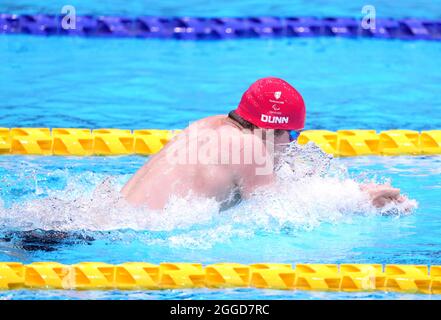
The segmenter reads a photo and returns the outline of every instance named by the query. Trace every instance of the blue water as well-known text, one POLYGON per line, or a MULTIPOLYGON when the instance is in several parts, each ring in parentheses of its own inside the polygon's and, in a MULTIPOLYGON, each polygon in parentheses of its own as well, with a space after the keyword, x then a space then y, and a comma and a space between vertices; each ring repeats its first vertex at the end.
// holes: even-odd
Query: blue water
POLYGON ((342 0, 280 0, 276 2, 257 0, 242 0, 238 1, 232 0, 223 1, 207 0, 191 0, 178 3, 172 0, 165 0, 157 1, 153 0, 135 1, 114 0, 102 1, 72 0, 68 2, 61 0, 42 1, 36 2, 32 0, 3 0, 0 4, 0 12, 27 13, 45 13, 60 14, 63 6, 67 4, 75 6, 77 14, 103 14, 135 16, 144 15, 177 16, 199 16, 203 17, 224 16, 242 17, 247 16, 338 16, 358 17, 361 15, 361 8, 366 5, 374 5, 378 16, 399 18, 406 17, 441 18, 441 3, 436 0, 402 0, 398 2, 387 0, 354 0, 350 1, 342 0))
POLYGON ((0 61, 7 62, 0 64, 0 100, 0 126, 90 127, 151 128, 182 128, 192 121, 208 115, 226 113, 236 107, 244 90, 258 78, 270 75, 284 78, 298 88, 304 97, 308 110, 306 127, 310 129, 324 128, 332 130, 347 128, 365 128, 381 130, 396 128, 424 130, 441 128, 439 113, 441 106, 439 60, 441 53, 441 42, 418 41, 414 42, 360 39, 355 40, 331 38, 252 40, 202 42, 125 39, 46 38, 23 36, 2 36, 0 40, 0 61))
MULTIPOLYGON (((341 159, 336 162, 350 166, 351 174, 377 175, 388 178, 406 194, 417 200, 420 206, 413 214, 399 217, 349 214, 334 221, 321 218, 321 224, 311 227, 306 224, 295 225, 279 221, 269 230, 261 225, 258 217, 251 225, 245 226, 217 217, 201 223, 195 223, 185 226, 176 225, 170 230, 144 230, 116 229, 109 231, 82 231, 82 238, 71 237, 62 241, 50 243, 39 241, 45 237, 43 233, 34 233, 34 238, 27 238, 18 232, 14 237, 0 242, 0 261, 19 261, 25 263, 37 261, 58 261, 68 264, 84 261, 103 261, 116 264, 128 261, 148 261, 154 263, 165 261, 199 262, 207 264, 223 261, 250 263, 266 261, 293 263, 370 263, 441 264, 441 239, 439 232, 441 225, 439 197, 441 193, 441 157, 400 157, 392 158, 370 157, 354 159, 341 159)), ((43 220, 37 213, 22 204, 34 199, 45 199, 51 191, 60 192, 59 199, 66 198, 62 193, 69 181, 75 180, 75 192, 84 193, 92 186, 96 186, 104 177, 113 176, 118 181, 125 181, 146 159, 141 157, 114 157, 88 158, 4 156, 0 158, 1 194, 5 209, 19 203, 13 213, 28 215, 27 222, 38 218, 43 220)), ((13 291, 0 293, 2 297, 11 298, 48 297, 71 298, 179 298, 258 298, 341 299, 353 297, 362 298, 439 299, 435 296, 382 293, 359 293, 354 295, 342 293, 319 293, 247 290, 220 291, 200 290, 193 291, 137 292, 39 292, 13 291)), ((36 211, 42 210, 61 217, 71 210, 68 202, 51 201, 52 208, 37 207, 36 211)), ((10 232, 10 228, 2 227, 0 233, 4 236, 10 232)), ((119 212, 123 219, 131 220, 129 216, 124 217, 124 212, 119 212)), ((6 225, 5 213, 0 213, 6 225)), ((45 205, 37 202, 37 206, 45 205)))
MULTIPOLYGON (((191 121, 210 115, 225 113, 236 106, 243 91, 257 78, 270 75, 284 78, 298 88, 305 98, 308 110, 307 129, 366 128, 380 130, 399 128, 420 130, 441 128, 441 98, 439 94, 441 43, 421 41, 387 41, 363 39, 282 39, 199 42, 166 40, 57 38, 20 36, 0 36, 0 127, 36 127, 183 128, 191 121)), ((340 215, 315 208, 305 208, 309 218, 298 221, 273 216, 267 225, 263 212, 251 213, 248 224, 233 222, 228 214, 211 216, 210 208, 199 210, 188 206, 180 210, 189 215, 188 223, 169 214, 157 220, 151 229, 142 224, 153 216, 137 216, 131 211, 113 212, 106 192, 99 193, 100 200, 93 202, 81 198, 81 194, 89 195, 105 178, 113 177, 115 191, 148 159, 143 157, 99 157, 89 158, 0 156, 0 261, 57 261, 68 264, 83 261, 101 261, 112 263, 131 261, 186 261, 207 264, 222 261, 249 263, 268 261, 294 263, 378 263, 441 264, 441 157, 371 157, 335 160, 335 164, 348 166, 350 177, 387 179, 420 205, 411 215, 389 216, 345 212, 340 215), (64 230, 68 225, 70 236, 62 240, 49 242, 45 231, 34 232, 31 237, 27 231, 40 227, 51 230, 64 230)), ((106 2, 74 1, 80 13, 237 16, 266 14, 281 15, 358 15, 361 1, 331 3, 327 1, 264 3, 256 6, 257 1, 232 2, 227 5, 212 1, 179 6, 170 2, 106 2)), ((112 299, 230 298, 345 299, 440 299, 436 296, 387 293, 329 293, 239 289, 235 290, 169 290, 157 292, 122 292, 18 291, 0 292, 0 298, 12 299, 79 298, 112 299)), ((375 1, 384 16, 417 16, 436 18, 440 10, 434 1, 402 1, 399 6, 386 1, 375 1)), ((1 1, 0 12, 55 12, 62 2, 1 1)), ((309 194, 310 201, 324 199, 332 205, 337 201, 326 194, 309 194)), ((234 213, 241 215, 241 206, 234 213)))

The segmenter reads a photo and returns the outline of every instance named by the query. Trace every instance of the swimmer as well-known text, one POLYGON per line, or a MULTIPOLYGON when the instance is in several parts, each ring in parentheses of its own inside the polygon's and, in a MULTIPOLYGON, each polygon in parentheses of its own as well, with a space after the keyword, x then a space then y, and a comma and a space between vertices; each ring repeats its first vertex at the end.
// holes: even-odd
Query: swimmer
MULTIPOLYGON (((237 108, 226 115, 212 116, 196 121, 172 139, 160 152, 156 154, 140 169, 133 176, 122 189, 121 193, 128 202, 135 206, 146 206, 151 209, 163 209, 171 196, 184 197, 190 193, 196 196, 214 198, 226 208, 238 203, 242 199, 248 199, 256 188, 272 184, 275 180, 274 166, 277 161, 277 153, 289 143, 297 138, 304 126, 306 113, 304 101, 299 92, 284 80, 272 77, 259 79, 249 87, 243 95, 237 108)), ((374 206, 380 208, 392 202, 401 203, 407 199, 400 194, 400 190, 387 185, 360 185, 360 189, 368 194, 374 206)))

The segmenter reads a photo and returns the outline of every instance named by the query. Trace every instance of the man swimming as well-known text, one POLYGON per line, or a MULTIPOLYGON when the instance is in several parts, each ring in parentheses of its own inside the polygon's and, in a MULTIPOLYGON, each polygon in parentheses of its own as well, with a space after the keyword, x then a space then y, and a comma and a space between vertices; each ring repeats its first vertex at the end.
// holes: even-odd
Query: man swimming
MULTIPOLYGON (((126 200, 134 206, 146 206, 151 209, 163 209, 171 196, 184 197, 190 194, 196 196, 214 198, 226 207, 233 205, 242 199, 248 199, 256 188, 269 185, 275 182, 274 167, 278 160, 277 153, 298 137, 305 124, 305 105, 302 97, 298 91, 284 80, 272 77, 259 79, 249 87, 243 95, 238 107, 227 115, 220 115, 204 118, 192 124, 175 137, 158 153, 151 158, 127 183, 120 191, 126 200)), ((360 185, 360 189, 368 194, 375 207, 382 207, 391 202, 403 202, 406 198, 400 194, 400 190, 387 185, 360 185)))

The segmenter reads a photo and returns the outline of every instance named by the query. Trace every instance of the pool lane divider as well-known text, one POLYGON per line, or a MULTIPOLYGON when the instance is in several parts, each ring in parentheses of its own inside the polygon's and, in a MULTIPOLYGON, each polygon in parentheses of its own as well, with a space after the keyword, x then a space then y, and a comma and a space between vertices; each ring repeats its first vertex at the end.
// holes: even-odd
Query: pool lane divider
POLYGON ((171 263, 165 262, 158 265, 145 262, 131 262, 115 265, 99 262, 83 262, 71 265, 66 265, 55 262, 36 262, 26 265, 15 262, 0 262, 0 290, 17 289, 54 289, 103 290, 110 289, 133 290, 177 289, 194 288, 251 288, 297 290, 340 291, 381 291, 411 293, 441 294, 441 266, 411 265, 389 264, 384 266, 380 264, 297 264, 294 269, 291 264, 279 263, 257 263, 249 265, 234 263, 218 263, 206 266, 199 263, 171 263))
POLYGON ((240 18, 230 17, 214 17, 210 18, 190 17, 169 17, 149 16, 131 17, 109 16, 94 16, 88 15, 76 16, 76 24, 74 29, 63 29, 62 24, 64 16, 60 15, 30 14, 5 14, 0 14, 0 34, 24 34, 44 36, 58 35, 92 37, 125 37, 193 40, 214 40, 248 38, 303 37, 315 37, 319 36, 338 37, 361 37, 385 39, 426 40, 441 40, 441 20, 432 20, 421 18, 406 18, 402 19, 384 18, 376 18, 375 28, 371 29, 362 28, 361 19, 341 17, 244 17, 240 18))
MULTIPOLYGON (((173 137, 182 130, 170 130, 148 129, 135 130, 121 129, 98 129, 62 128, 0 128, 0 155, 27 155, 90 156, 131 155, 151 155, 157 153, 173 137)), ((374 130, 348 130, 335 131, 321 130, 304 130, 298 138, 298 143, 303 145, 311 142, 317 145, 325 152, 337 157, 365 156, 374 155, 392 156, 407 155, 441 155, 441 130, 416 131, 412 130, 387 130, 378 133, 374 130)))

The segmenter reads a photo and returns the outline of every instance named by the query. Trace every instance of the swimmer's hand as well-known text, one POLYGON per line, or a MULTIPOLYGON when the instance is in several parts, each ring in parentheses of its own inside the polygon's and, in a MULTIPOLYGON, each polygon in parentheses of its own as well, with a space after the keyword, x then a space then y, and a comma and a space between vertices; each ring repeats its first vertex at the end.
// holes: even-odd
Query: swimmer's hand
POLYGON ((394 188, 388 184, 381 185, 373 184, 367 184, 365 185, 361 185, 360 187, 362 191, 366 192, 369 196, 371 200, 373 205, 378 208, 381 208, 392 202, 395 203, 402 203, 408 200, 407 197, 400 194, 400 189, 394 188))

